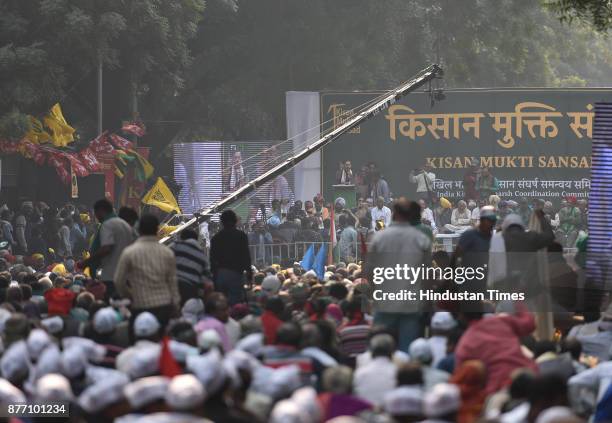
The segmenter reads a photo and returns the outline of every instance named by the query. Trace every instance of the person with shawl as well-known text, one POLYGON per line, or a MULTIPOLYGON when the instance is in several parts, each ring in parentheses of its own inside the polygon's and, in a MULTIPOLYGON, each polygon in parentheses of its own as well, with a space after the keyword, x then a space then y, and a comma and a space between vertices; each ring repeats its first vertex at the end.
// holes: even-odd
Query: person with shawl
POLYGON ((459 367, 451 377, 450 382, 458 386, 461 394, 461 406, 458 413, 457 423, 469 423, 477 421, 482 411, 486 396, 484 389, 486 385, 486 370, 484 365, 481 361, 475 360, 467 360, 459 367))

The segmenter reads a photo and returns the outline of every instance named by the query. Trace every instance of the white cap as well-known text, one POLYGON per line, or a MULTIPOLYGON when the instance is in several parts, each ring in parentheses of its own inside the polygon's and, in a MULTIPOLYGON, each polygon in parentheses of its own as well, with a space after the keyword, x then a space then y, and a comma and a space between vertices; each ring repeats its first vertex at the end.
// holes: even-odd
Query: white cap
POLYGON ((301 411, 305 414, 310 422, 318 422, 322 420, 322 412, 315 389, 311 387, 303 387, 294 392, 291 398, 292 402, 298 406, 301 411))
POLYGON ((433 356, 432 352, 431 347, 426 339, 422 338, 417 338, 410 344, 409 349, 409 353, 411 360, 420 362, 421 363, 429 363, 432 359, 433 356))
POLYGON ((62 351, 61 362, 62 373, 69 378, 74 378, 82 374, 85 370, 88 364, 87 356, 85 350, 76 345, 62 351))
POLYGON ((199 356, 188 356, 186 362, 186 368, 195 375, 205 388, 206 392, 212 395, 216 393, 223 385, 227 376, 222 365, 221 353, 217 349, 213 349, 206 354, 199 356))
POLYGON ((118 324, 117 315, 116 311, 111 307, 106 307, 101 309, 96 312, 93 318, 93 327, 96 332, 100 334, 107 334, 113 332, 118 324))
POLYGON ((429 392, 425 394, 424 403, 424 413, 429 418, 441 417, 458 411, 461 404, 461 400, 459 388, 456 385, 447 383, 439 383, 432 388, 429 392))
POLYGON ((159 360, 161 348, 159 344, 152 344, 144 346, 136 346, 128 348, 118 355, 116 359, 116 368, 120 371, 128 375, 133 379, 154 375, 159 369, 159 360))
POLYGON ((238 341, 234 349, 245 351, 253 355, 257 355, 264 345, 264 334, 257 332, 246 336, 238 341))
POLYGON ((581 421, 573 412, 570 408, 562 406, 554 406, 549 408, 542 411, 538 416, 535 423, 554 423, 562 421, 563 422, 577 422, 581 421))
POLYGON ((28 349, 29 354, 31 359, 37 360, 45 348, 53 342, 47 332, 41 329, 36 328, 31 331, 26 341, 28 349))
POLYGON ((99 412, 109 406, 123 399, 123 387, 129 383, 129 379, 125 374, 118 373, 114 376, 103 379, 85 389, 78 398, 78 403, 82 409, 91 414, 99 412))
POLYGON ((52 374, 48 374, 43 376, 37 381, 35 391, 35 398, 39 401, 48 401, 52 402, 57 401, 70 401, 73 399, 73 395, 70 383, 67 378, 59 374, 56 373, 52 374))
POLYGON ((309 277, 307 276, 313 277, 317 277, 317 272, 311 269, 304 273, 304 277, 309 277))
POLYGON ((301 383, 300 370, 297 365, 289 365, 277 369, 273 369, 263 366, 258 367, 253 374, 252 390, 265 394, 274 399, 286 397, 300 387, 301 383))
POLYGON ((163 376, 152 376, 135 380, 124 387, 124 395, 133 409, 140 409, 145 406, 160 399, 164 399, 170 383, 170 378, 163 376))
POLYGON ((58 346, 54 344, 51 344, 41 353, 33 369, 30 370, 30 374, 28 380, 24 386, 30 393, 35 393, 35 382, 41 377, 47 374, 56 373, 61 373, 62 368, 61 363, 61 354, 58 346))
POLYGON ((11 316, 11 312, 3 308, 0 308, 0 333, 4 333, 4 327, 6 322, 11 316))
POLYGON ((29 359, 29 355, 26 342, 21 340, 10 345, 9 347, 0 359, 0 369, 2 372, 2 376, 10 382, 18 381, 27 377, 30 365, 29 359))
POLYGON ((192 374, 184 374, 176 376, 170 381, 165 397, 167 405, 173 409, 178 410, 189 410, 197 407, 202 404, 206 396, 206 392, 201 382, 192 374))
POLYGON ((102 345, 98 344, 92 340, 87 338, 77 337, 67 337, 62 339, 62 343, 64 350, 68 349, 72 347, 77 347, 83 350, 85 355, 90 361, 95 362, 101 362, 105 358, 106 354, 106 348, 102 345))
POLYGON ((281 400, 275 405, 271 413, 269 421, 271 423, 300 423, 309 422, 308 417, 304 411, 294 401, 290 400, 281 400))
POLYGON ((450 312, 437 312, 432 316, 431 323, 431 328, 435 330, 450 330, 456 327, 457 323, 450 312))
POLYGON ((524 229, 525 225, 522 219, 518 214, 512 213, 507 215, 504 219, 502 223, 502 231, 504 231, 509 227, 515 225, 517 225, 524 229))
POLYGON ((197 340, 198 346, 200 349, 208 351, 214 347, 221 347, 222 343, 221 337, 217 331, 213 329, 207 329, 199 334, 197 340))
POLYGON ((280 281, 276 275, 268 275, 270 276, 266 276, 262 282, 261 286, 262 290, 269 294, 275 294, 279 291, 281 286, 281 282, 280 281))
POLYGON ((192 414, 180 412, 160 412, 143 415, 129 414, 115 419, 113 423, 212 423, 210 420, 196 416, 192 414))
POLYGON ((182 314, 183 318, 189 321, 193 324, 197 323, 200 319, 204 313, 204 304, 202 300, 198 298, 191 298, 187 300, 182 308, 182 314))
POLYGON ((41 320, 41 325, 50 333, 54 335, 58 334, 62 331, 64 327, 64 323, 63 319, 59 316, 54 316, 41 320))
POLYGON ((140 338, 149 337, 154 335, 158 333, 161 327, 159 322, 153 314, 149 312, 143 312, 138 315, 134 321, 134 333, 136 337, 140 338))
POLYGON ((27 401, 24 393, 7 380, 0 378, 0 403, 4 404, 17 403, 21 403, 27 401))
POLYGON ((85 384, 88 385, 94 384, 101 380, 107 379, 118 378, 122 378, 126 375, 124 373, 118 370, 110 368, 92 365, 87 367, 85 374, 85 384))
POLYGON ((414 386, 401 386, 385 394, 383 401, 383 407, 386 412, 394 416, 405 416, 403 415, 419 416, 423 414, 423 400, 424 394, 421 388, 414 386))

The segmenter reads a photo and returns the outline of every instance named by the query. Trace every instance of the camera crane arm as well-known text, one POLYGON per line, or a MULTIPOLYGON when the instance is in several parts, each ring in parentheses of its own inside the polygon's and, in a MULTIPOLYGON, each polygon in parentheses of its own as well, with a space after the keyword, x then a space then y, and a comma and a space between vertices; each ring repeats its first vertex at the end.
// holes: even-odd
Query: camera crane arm
POLYGON ((164 244, 168 243, 183 230, 199 223, 208 216, 217 213, 246 195, 290 169, 314 153, 371 117, 386 109, 404 96, 420 87, 431 80, 442 76, 442 68, 436 64, 432 64, 404 83, 389 92, 381 99, 333 130, 291 157, 233 192, 223 199, 195 214, 193 218, 180 225, 166 237, 162 238, 159 242, 164 244))

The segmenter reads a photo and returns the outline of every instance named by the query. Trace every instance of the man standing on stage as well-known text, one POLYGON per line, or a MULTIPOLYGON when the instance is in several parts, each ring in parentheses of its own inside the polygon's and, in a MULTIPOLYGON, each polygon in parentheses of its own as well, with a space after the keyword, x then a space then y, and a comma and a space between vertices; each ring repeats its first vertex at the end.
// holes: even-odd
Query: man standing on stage
POLYGON ((388 184, 385 179, 383 179, 378 171, 373 171, 375 172, 371 173, 372 181, 371 197, 374 198, 383 197, 384 201, 388 202, 390 198, 390 190, 388 184))
POLYGON ((466 173, 463 179, 464 199, 467 203, 471 200, 477 201, 479 198, 479 193, 477 189, 477 185, 479 176, 479 167, 477 162, 475 160, 470 168, 466 173))
POLYGON ((336 177, 336 184, 351 185, 354 183, 354 178, 352 170, 352 166, 351 162, 347 160, 344 164, 342 168, 337 172, 336 177))
POLYGON ((238 218, 233 210, 225 210, 221 215, 220 219, 223 227, 211 240, 210 262, 216 291, 222 292, 227 298, 230 306, 242 302, 246 300, 244 287, 245 277, 245 271, 247 279, 250 280, 252 271, 251 266, 251 261, 247 235, 236 227, 238 218))
POLYGON ((427 201, 431 201, 431 196, 433 193, 433 183, 435 179, 435 174, 431 172, 431 167, 429 164, 425 164, 423 167, 413 170, 409 175, 409 181, 417 185, 416 192, 416 199, 423 199, 427 201))

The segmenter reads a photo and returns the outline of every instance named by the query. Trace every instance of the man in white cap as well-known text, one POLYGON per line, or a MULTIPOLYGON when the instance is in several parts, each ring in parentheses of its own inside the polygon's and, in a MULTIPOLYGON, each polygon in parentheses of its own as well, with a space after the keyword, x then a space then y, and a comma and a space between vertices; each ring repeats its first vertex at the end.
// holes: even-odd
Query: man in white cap
POLYGON ((446 372, 430 366, 433 358, 431 348, 428 342, 423 338, 419 338, 412 342, 409 349, 410 360, 420 364, 423 377, 424 387, 426 391, 429 390, 438 383, 442 383, 448 381, 450 375, 446 372))
POLYGON ((432 335, 427 340, 432 353, 432 367, 437 367, 438 363, 447 355, 447 337, 454 328, 456 328, 457 324, 451 313, 443 311, 434 313, 432 317, 430 325, 432 335))
POLYGON ((383 402, 383 408, 387 413, 393 417, 394 421, 400 423, 420 422, 423 417, 423 403, 424 393, 419 387, 411 386, 401 386, 385 394, 383 402))
POLYGON ((156 317, 152 314, 148 312, 142 312, 136 316, 133 325, 133 330, 136 340, 147 340, 157 342, 159 339, 160 330, 161 326, 159 322, 156 317))
POLYGON ((280 281, 276 275, 268 275, 263 279, 261 286, 262 291, 266 293, 269 297, 277 294, 280 289, 281 285, 280 281))
POLYGON ((427 419, 422 423, 453 423, 457 421, 457 414, 461 405, 461 400, 459 388, 452 384, 442 383, 437 385, 429 392, 425 395, 423 407, 427 419))

